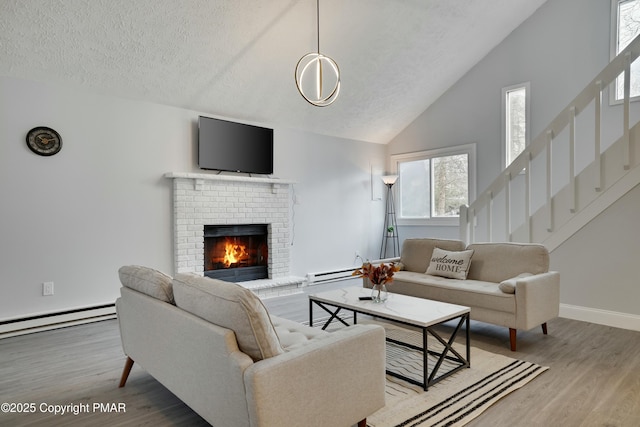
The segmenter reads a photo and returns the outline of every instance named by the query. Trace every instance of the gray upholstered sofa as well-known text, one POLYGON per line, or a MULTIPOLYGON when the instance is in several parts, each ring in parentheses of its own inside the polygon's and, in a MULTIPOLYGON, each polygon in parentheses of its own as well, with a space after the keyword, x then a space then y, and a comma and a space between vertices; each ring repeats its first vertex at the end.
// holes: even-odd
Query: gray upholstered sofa
POLYGON ((197 276, 180 274, 174 279, 155 270, 138 266, 125 266, 120 269, 121 295, 116 304, 124 353, 128 356, 119 386, 124 386, 134 361, 207 421, 216 427, 255 426, 338 426, 365 425, 367 416, 385 405, 385 332, 380 326, 356 325, 330 333, 269 315, 261 301, 250 291, 236 284, 197 276))
MULTIPOLYGON (((471 319, 510 328, 510 349, 516 351, 516 330, 529 330, 541 324, 543 333, 547 333, 546 322, 558 316, 559 310, 559 272, 549 271, 549 253, 543 245, 537 244, 502 243, 476 243, 466 247, 462 241, 424 238, 404 240, 399 260, 402 270, 395 273, 393 282, 387 286, 388 291, 471 307, 471 319), (432 261, 433 248, 454 252, 473 250, 466 279, 448 278, 426 273, 432 261)), ((365 277, 364 286, 371 287, 368 281, 365 277)))

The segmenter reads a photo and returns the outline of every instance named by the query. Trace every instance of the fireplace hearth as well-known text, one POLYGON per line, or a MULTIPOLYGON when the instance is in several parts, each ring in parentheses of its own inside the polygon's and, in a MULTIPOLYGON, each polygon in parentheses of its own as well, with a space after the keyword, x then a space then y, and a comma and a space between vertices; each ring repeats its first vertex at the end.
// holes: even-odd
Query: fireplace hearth
POLYGON ((268 278, 268 226, 264 224, 245 224, 241 225, 204 225, 204 276, 224 280, 237 282, 268 278))

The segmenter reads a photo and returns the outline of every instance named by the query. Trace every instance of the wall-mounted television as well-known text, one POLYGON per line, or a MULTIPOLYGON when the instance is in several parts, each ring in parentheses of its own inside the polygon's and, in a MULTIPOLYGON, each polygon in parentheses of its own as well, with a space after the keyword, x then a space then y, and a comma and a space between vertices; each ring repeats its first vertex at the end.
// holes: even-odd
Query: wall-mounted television
POLYGON ((273 174, 273 129, 200 116, 198 124, 198 165, 201 169, 260 174, 273 174))

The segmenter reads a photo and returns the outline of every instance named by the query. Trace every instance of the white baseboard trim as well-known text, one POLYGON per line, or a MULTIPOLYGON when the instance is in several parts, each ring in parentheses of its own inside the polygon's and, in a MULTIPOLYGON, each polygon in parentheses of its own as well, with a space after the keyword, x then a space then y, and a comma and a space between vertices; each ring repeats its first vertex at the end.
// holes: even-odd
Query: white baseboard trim
POLYGON ((2 322, 0 324, 0 339, 54 329, 112 319, 116 319, 116 311, 114 303, 93 308, 87 308, 25 318, 2 322))
POLYGON ((560 317, 614 327, 636 331, 640 331, 640 315, 631 314, 586 307, 577 306, 565 304, 560 304, 560 317))

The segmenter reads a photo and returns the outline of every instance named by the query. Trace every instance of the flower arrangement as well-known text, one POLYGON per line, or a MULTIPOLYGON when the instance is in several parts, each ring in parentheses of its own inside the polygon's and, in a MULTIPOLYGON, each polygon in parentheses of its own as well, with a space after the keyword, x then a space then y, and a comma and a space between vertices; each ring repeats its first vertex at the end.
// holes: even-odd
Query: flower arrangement
POLYGON ((355 270, 352 274, 352 276, 365 277, 374 285, 381 285, 392 282, 394 273, 399 271, 399 267, 393 262, 388 264, 382 263, 375 267, 369 262, 365 262, 360 269, 355 270))
POLYGON ((381 303, 387 300, 387 293, 385 284, 392 282, 394 273, 400 269, 394 262, 388 264, 382 263, 375 267, 369 262, 365 262, 360 269, 355 270, 351 275, 366 278, 372 283, 372 300, 376 303, 381 303))

